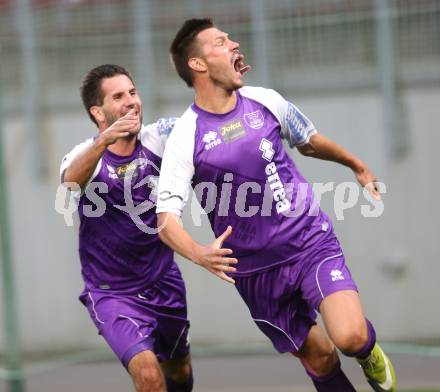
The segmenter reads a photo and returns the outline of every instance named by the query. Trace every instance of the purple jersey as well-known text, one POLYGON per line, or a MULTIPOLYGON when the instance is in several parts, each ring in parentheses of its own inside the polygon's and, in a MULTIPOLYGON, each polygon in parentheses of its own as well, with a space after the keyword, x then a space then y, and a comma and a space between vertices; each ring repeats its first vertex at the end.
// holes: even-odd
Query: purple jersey
MULTIPOLYGON (((145 228, 156 229, 155 205, 157 180, 165 141, 174 123, 174 119, 168 119, 142 128, 133 154, 129 156, 118 156, 107 150, 99 161, 84 193, 77 195, 80 221, 79 234, 79 251, 82 269, 82 275, 87 289, 120 290, 139 292, 163 275, 173 264, 173 252, 159 240, 158 233, 146 232, 145 228)), ((78 154, 94 142, 92 138, 77 147, 64 158, 61 168, 61 174, 78 154)))
POLYGON ((177 122, 168 142, 164 155, 159 185, 159 196, 157 212, 171 212, 180 215, 188 197, 187 186, 191 183, 203 207, 206 211, 213 230, 217 237, 231 224, 233 232, 223 246, 233 248, 234 256, 238 258, 237 275, 243 275, 284 263, 297 261, 310 252, 316 251, 315 246, 334 238, 331 221, 314 202, 312 189, 287 153, 282 143, 282 138, 286 139, 291 147, 306 144, 316 131, 312 123, 291 103, 285 100, 275 91, 261 88, 246 87, 237 91, 237 103, 233 110, 225 114, 211 114, 193 104, 177 122))

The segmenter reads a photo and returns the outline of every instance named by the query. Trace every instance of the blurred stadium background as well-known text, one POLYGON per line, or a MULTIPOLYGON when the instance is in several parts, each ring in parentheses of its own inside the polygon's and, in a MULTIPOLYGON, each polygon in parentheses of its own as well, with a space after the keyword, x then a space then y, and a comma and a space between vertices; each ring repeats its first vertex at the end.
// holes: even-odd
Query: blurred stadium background
MULTIPOLYGON (((2 312, 0 316, 0 390, 22 391, 21 377, 55 368, 59 365, 112 357, 76 297, 82 288, 77 251, 77 229, 68 226, 54 208, 60 158, 74 146, 97 131, 82 109, 78 90, 83 75, 92 67, 106 62, 125 65, 133 74, 144 103, 144 123, 165 116, 177 116, 192 102, 192 93, 175 74, 167 58, 171 38, 186 17, 210 16, 238 42, 254 70, 246 77, 247 84, 273 87, 295 103, 311 118, 319 130, 363 158, 386 185, 384 214, 378 218, 363 218, 360 203, 345 211, 343 220, 337 220, 334 213, 334 193, 323 194, 322 206, 334 219, 350 267, 358 283, 366 311, 391 353, 432 357, 433 373, 430 387, 440 387, 439 362, 433 358, 440 353, 440 290, 439 211, 436 203, 440 188, 438 165, 440 90, 440 1, 436 0, 111 0, 0 0, 0 162, 0 204, 2 312)), ((183 260, 179 261, 187 283, 190 316, 192 324, 191 339, 196 358, 208 354, 241 354, 274 352, 263 336, 256 328, 233 288, 183 260)), ((354 180, 350 172, 339 166, 301 157, 295 152, 291 153, 310 182, 341 182, 354 180)), ((204 216, 200 227, 195 227, 187 215, 186 227, 204 243, 212 239, 204 216)), ((417 373, 420 364, 407 368, 417 373)))

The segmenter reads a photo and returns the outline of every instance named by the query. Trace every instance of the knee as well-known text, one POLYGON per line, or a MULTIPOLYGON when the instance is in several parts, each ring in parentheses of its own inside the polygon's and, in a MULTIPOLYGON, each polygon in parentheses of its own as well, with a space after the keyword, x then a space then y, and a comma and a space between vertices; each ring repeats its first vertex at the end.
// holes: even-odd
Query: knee
POLYGON ((367 344, 368 340, 368 332, 366 326, 357 326, 359 327, 354 327, 344 330, 338 332, 337 336, 334 337, 333 341, 338 348, 342 353, 348 354, 352 354, 357 352, 363 349, 363 347, 367 344))
POLYGON ((297 355, 300 359, 303 365, 308 372, 316 376, 321 377, 326 375, 330 373, 334 368, 338 361, 337 353, 334 346, 330 346, 325 349, 321 349, 319 352, 311 353, 304 357, 300 355, 297 355))
POLYGON ((160 391, 164 390, 165 386, 164 379, 160 371, 161 370, 154 367, 150 367, 152 368, 142 369, 140 375, 145 384, 149 386, 149 391, 160 391))
POLYGON ((190 379, 192 373, 192 369, 190 364, 186 364, 181 367, 177 368, 174 368, 166 372, 166 378, 168 378, 177 383, 183 384, 188 382, 190 379))
POLYGON ((162 363, 162 368, 166 378, 180 384, 185 384, 189 382, 192 377, 192 369, 190 355, 182 359, 174 360, 170 360, 162 363))
POLYGON ((332 371, 338 360, 336 350, 333 350, 333 351, 322 354, 318 359, 313 365, 311 369, 313 373, 320 377, 328 374, 332 371))
POLYGON ((165 391, 165 381, 161 371, 159 367, 146 364, 142 365, 144 366, 137 366, 130 369, 130 373, 133 379, 137 392, 161 392, 165 391))

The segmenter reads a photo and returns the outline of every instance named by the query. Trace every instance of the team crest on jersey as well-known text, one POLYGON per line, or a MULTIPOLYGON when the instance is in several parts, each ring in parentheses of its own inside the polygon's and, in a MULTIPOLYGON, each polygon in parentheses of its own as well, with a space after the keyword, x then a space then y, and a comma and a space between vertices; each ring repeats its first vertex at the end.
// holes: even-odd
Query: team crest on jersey
POLYGON ((218 137, 218 133, 215 131, 210 131, 204 134, 203 139, 202 139, 205 144, 205 149, 208 150, 220 144, 221 143, 221 139, 218 137))
POLYGON ((246 124, 250 127, 254 129, 260 129, 264 124, 264 118, 263 113, 259 110, 253 112, 244 114, 244 120, 246 124))
POLYGON ((227 124, 219 128, 220 133, 225 143, 228 143, 233 142, 245 136, 246 132, 241 121, 236 119, 230 123, 227 124))

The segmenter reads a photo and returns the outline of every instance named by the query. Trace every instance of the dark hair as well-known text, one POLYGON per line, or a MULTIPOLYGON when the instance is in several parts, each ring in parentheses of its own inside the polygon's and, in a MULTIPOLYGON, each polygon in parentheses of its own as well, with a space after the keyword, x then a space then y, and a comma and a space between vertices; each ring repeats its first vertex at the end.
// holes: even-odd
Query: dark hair
POLYGON ((204 18, 202 19, 187 19, 177 33, 170 47, 170 51, 173 63, 176 70, 179 75, 186 83, 189 87, 193 87, 193 73, 188 65, 188 61, 190 57, 194 56, 196 49, 195 38, 201 31, 215 26, 211 18, 204 18))
POLYGON ((84 77, 80 90, 82 100, 85 108, 91 120, 97 125, 98 125, 93 115, 91 114, 89 109, 93 106, 99 106, 103 104, 103 93, 101 89, 102 79, 109 78, 119 75, 126 75, 134 84, 133 79, 128 70, 121 66, 113 64, 104 64, 90 70, 84 77))

